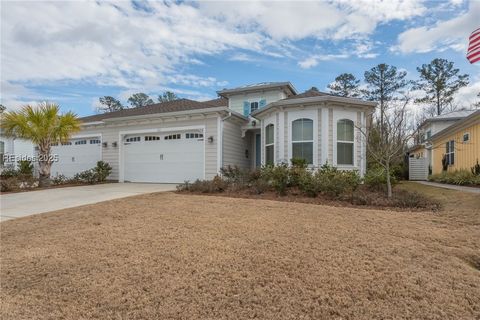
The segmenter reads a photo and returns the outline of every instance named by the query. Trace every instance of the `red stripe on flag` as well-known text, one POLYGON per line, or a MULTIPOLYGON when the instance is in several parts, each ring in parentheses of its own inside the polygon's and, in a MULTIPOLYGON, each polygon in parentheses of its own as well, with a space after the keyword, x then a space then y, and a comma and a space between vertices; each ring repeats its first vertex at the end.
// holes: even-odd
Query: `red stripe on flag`
POLYGON ((480 41, 475 44, 473 45, 470 45, 467 51, 468 52, 469 52, 475 49, 480 47, 480 41))
POLYGON ((475 58, 473 58, 468 61, 472 64, 477 62, 480 61, 480 55, 479 55, 475 58))
POLYGON ((478 36, 473 39, 472 38, 469 42, 470 44, 475 43, 479 41, 480 41, 480 34, 479 32, 478 36))
POLYGON ((471 64, 475 63, 479 61, 480 61, 480 28, 478 28, 472 32, 469 38, 469 43, 467 52, 466 57, 471 64))
POLYGON ((475 30, 471 33, 471 34, 469 38, 470 39, 476 35, 480 33, 480 28, 479 28, 475 30))

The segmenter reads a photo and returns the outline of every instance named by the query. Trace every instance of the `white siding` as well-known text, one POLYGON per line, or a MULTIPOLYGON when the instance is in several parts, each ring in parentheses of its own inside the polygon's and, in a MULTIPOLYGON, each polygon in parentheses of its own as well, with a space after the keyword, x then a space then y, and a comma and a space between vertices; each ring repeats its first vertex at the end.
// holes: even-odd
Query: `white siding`
POLYGON ((223 167, 229 166, 237 166, 243 169, 247 169, 250 168, 250 163, 251 159, 254 155, 253 149, 251 149, 251 146, 248 142, 248 137, 242 137, 241 125, 230 120, 225 120, 223 126, 223 167), (245 151, 248 150, 248 159, 246 156, 245 151))
POLYGON ((262 100, 260 99, 265 99, 267 104, 283 99, 285 95, 283 91, 278 89, 274 89, 276 90, 271 90, 262 92, 248 93, 242 93, 237 95, 233 95, 229 97, 229 108, 236 112, 237 112, 243 115, 243 102, 246 101, 252 102, 262 100))

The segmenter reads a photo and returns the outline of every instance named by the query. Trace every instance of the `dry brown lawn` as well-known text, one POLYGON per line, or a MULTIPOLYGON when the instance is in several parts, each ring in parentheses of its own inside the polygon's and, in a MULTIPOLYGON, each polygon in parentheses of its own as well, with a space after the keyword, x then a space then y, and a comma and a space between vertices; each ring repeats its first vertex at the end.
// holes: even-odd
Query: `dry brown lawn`
POLYGON ((138 196, 23 218, 1 223, 1 290, 0 295, 1 319, 343 319, 480 319, 480 201, 476 195, 416 185, 408 185, 444 201, 444 210, 439 212, 415 213, 335 207, 264 200, 255 200, 167 193, 138 196))

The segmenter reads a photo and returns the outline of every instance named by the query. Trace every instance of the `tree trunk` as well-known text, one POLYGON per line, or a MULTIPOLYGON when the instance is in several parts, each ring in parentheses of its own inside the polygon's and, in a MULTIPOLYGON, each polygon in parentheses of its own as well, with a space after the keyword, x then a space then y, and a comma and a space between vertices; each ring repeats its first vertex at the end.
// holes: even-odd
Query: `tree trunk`
POLYGON ((386 166, 386 172, 387 190, 387 197, 390 199, 392 196, 392 188, 390 176, 390 168, 388 163, 386 166))
POLYGON ((38 162, 39 166, 39 187, 49 187, 51 183, 50 178, 51 172, 50 174, 52 161, 50 153, 50 146, 49 143, 46 147, 44 146, 39 146, 38 162))

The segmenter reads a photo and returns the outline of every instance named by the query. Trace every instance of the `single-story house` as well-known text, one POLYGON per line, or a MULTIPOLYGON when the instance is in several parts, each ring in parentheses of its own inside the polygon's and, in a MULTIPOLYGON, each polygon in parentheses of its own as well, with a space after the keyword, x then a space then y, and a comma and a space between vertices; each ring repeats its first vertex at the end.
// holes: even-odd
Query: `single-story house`
POLYGON ((425 119, 418 128, 419 133, 415 142, 415 145, 408 150, 411 157, 417 158, 426 158, 429 166, 432 167, 432 152, 431 137, 441 131, 472 114, 476 110, 457 110, 425 119))
POLYGON ((135 108, 94 115, 81 118, 83 129, 68 142, 54 146, 52 152, 59 155, 59 161, 52 165, 52 174, 72 175, 82 170, 93 167, 98 160, 108 162, 113 168, 110 178, 118 181, 178 183, 188 180, 213 178, 223 166, 234 165, 246 169, 252 169, 265 164, 287 162, 293 158, 304 158, 310 166, 315 167, 328 163, 341 169, 356 170, 363 176, 366 169, 366 144, 359 128, 366 128, 377 103, 357 99, 335 96, 312 89, 299 94, 290 82, 269 82, 218 91, 219 99, 201 102, 186 99, 182 99, 135 108))
POLYGON ((442 160, 445 156, 448 171, 452 171, 462 169, 470 170, 480 159, 480 109, 470 113, 470 115, 456 122, 452 125, 444 129, 430 137, 431 145, 433 150, 431 159, 432 165, 432 170, 433 174, 441 173, 443 170, 442 160))

